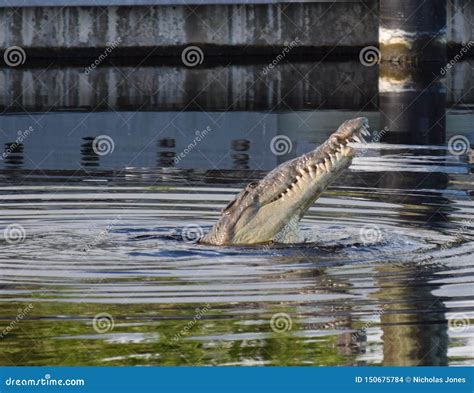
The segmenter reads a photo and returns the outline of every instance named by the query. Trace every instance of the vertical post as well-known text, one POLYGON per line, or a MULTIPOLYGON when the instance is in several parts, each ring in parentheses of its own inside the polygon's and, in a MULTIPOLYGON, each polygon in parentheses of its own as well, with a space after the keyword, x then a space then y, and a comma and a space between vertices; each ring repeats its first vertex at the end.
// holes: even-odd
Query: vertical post
POLYGON ((416 63, 424 61, 445 61, 447 36, 446 21, 446 0, 415 1, 397 0, 380 0, 379 4, 380 8, 379 41, 382 61, 393 61, 409 63, 416 63))

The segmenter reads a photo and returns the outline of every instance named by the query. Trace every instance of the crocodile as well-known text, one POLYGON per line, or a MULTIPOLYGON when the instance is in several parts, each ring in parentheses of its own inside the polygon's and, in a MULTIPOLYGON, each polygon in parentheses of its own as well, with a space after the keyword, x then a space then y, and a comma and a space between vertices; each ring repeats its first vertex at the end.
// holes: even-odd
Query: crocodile
POLYGON ((200 243, 215 245, 251 245, 275 242, 284 243, 293 243, 298 241, 298 224, 305 213, 313 203, 330 184, 347 168, 351 165, 355 152, 350 143, 365 143, 364 137, 370 136, 368 118, 360 117, 345 121, 325 142, 314 150, 301 156, 283 163, 270 172, 260 181, 250 183, 223 209, 219 219, 208 233, 201 239, 200 243))

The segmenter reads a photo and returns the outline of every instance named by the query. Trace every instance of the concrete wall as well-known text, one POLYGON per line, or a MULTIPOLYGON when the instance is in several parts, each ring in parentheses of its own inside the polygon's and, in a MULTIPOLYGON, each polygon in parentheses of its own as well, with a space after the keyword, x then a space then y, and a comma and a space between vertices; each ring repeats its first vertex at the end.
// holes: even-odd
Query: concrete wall
MULTIPOLYGON (((378 44, 378 0, 324 2, 312 1, 281 2, 272 0, 217 0, 211 1, 191 0, 185 6, 182 0, 165 0, 164 4, 170 5, 149 6, 150 0, 141 0, 134 6, 122 5, 131 4, 129 0, 104 1, 90 0, 73 1, 57 0, 11 0, 0 4, 0 50, 15 45, 23 47, 30 57, 50 56, 52 52, 70 56, 97 55, 93 52, 80 49, 102 49, 119 37, 123 40, 110 56, 149 55, 176 55, 181 52, 176 49, 192 44, 204 47, 207 55, 218 54, 252 53, 257 54, 276 53, 297 37, 301 40, 292 53, 358 53, 361 47, 378 44), (108 4, 123 4, 120 6, 83 6, 91 3, 95 5, 108 4), (55 4, 68 5, 67 7, 43 7, 55 4)), ((450 45, 459 46, 474 39, 474 2, 467 0, 449 0, 447 4, 447 40, 450 45)))
POLYGON ((44 7, 0 8, 0 49, 15 45, 24 48, 29 56, 46 56, 50 52, 56 50, 72 55, 84 55, 76 49, 87 48, 103 48, 120 37, 122 42, 112 55, 131 54, 125 49, 154 49, 152 55, 177 54, 175 47, 197 44, 207 48, 206 53, 230 53, 234 50, 257 54, 278 52, 297 37, 300 41, 294 52, 308 53, 309 48, 360 47, 377 43, 377 1, 367 0, 363 2, 326 2, 267 4, 246 4, 189 6, 185 5, 177 6, 69 7, 44 7))

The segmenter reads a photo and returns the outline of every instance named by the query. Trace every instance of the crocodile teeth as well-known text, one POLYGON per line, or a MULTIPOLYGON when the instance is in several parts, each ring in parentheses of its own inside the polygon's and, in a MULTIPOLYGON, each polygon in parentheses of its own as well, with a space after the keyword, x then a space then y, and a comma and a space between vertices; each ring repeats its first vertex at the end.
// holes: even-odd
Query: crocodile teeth
POLYGON ((340 152, 336 152, 336 154, 335 154, 337 159, 339 159, 337 160, 341 159, 342 155, 340 152))
POLYGON ((370 136, 370 130, 369 132, 367 128, 363 128, 361 132, 362 134, 366 136, 370 136))
POLYGON ((326 169, 328 172, 331 168, 331 164, 328 158, 327 157, 324 161, 326 168, 326 169))
POLYGON ((355 135, 351 138, 354 140, 359 143, 363 143, 360 137, 356 135, 355 135))
POLYGON ((333 154, 329 154, 330 160, 333 165, 336 163, 336 158, 333 154))
POLYGON ((350 148, 346 148, 343 150, 343 154, 349 154, 350 152, 350 148))

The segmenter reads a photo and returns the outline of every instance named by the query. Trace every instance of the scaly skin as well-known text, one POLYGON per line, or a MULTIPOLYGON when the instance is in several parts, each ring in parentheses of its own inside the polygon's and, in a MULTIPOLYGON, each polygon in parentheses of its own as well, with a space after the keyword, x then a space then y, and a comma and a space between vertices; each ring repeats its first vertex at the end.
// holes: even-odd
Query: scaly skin
POLYGON ((291 224, 299 221, 311 205, 331 183, 340 175, 342 171, 350 166, 354 153, 354 149, 347 145, 351 142, 359 142, 364 141, 363 136, 368 134, 368 121, 365 117, 345 121, 321 146, 310 152, 280 165, 258 182, 252 182, 243 190, 223 209, 221 217, 208 234, 202 238, 201 243, 216 245, 245 245, 267 243, 275 239, 280 240, 278 235, 287 231, 291 224))

